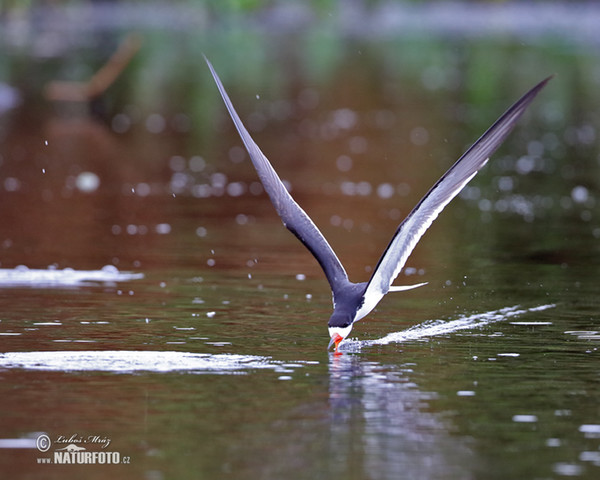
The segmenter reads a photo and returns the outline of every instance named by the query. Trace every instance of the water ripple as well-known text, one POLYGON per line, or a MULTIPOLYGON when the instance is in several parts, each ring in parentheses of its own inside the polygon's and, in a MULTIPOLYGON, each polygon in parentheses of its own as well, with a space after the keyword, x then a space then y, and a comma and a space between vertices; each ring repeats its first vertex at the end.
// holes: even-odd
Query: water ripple
POLYGON ((129 281, 144 278, 142 273, 122 272, 112 265, 108 265, 99 270, 75 270, 70 268, 60 269, 53 268, 43 269, 31 269, 25 266, 19 266, 13 269, 0 269, 0 288, 5 287, 27 286, 40 288, 43 287, 69 287, 87 285, 94 283, 111 283, 129 281))
POLYGON ((129 373, 138 371, 155 372, 161 372, 186 371, 196 373, 229 374, 239 374, 258 369, 270 369, 276 372, 289 373, 291 368, 301 367, 318 362, 304 361, 299 361, 292 363, 277 361, 265 356, 230 354, 205 354, 170 351, 34 351, 32 352, 10 352, 0 354, 0 368, 15 368, 33 370, 70 372, 79 371, 99 371, 117 373, 129 373))

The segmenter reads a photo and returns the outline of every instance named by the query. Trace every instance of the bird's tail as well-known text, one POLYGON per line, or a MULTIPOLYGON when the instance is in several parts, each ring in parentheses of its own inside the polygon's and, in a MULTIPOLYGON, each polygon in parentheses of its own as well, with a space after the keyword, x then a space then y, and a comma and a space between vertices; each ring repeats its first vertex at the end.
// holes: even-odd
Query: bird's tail
POLYGON ((428 281, 423 283, 416 284, 412 285, 396 286, 390 286, 389 288, 389 292, 395 292, 408 290, 420 287, 428 284, 428 281))

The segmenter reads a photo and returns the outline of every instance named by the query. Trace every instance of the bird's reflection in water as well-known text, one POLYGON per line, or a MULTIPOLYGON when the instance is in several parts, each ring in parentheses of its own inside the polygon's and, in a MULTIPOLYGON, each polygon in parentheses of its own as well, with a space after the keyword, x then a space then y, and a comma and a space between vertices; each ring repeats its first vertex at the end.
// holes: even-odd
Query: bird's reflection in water
POLYGON ((364 356, 351 354, 336 355, 330 355, 330 385, 329 389, 331 420, 330 450, 334 464, 347 466, 348 472, 355 475, 360 472, 366 478, 426 478, 463 479, 471 477, 475 455, 468 447, 464 439, 453 437, 449 432, 451 425, 429 410, 429 401, 436 397, 435 393, 421 391, 410 377, 412 365, 388 366, 365 360, 364 356))

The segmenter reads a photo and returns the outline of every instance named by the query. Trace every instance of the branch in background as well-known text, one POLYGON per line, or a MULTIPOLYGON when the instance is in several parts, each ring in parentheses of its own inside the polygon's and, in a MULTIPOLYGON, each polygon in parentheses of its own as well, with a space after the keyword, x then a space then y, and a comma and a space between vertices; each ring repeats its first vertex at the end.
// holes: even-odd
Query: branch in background
POLYGON ((117 50, 101 68, 93 75, 89 81, 85 82, 52 81, 46 86, 44 94, 47 99, 51 101, 71 101, 80 102, 89 101, 103 94, 114 82, 130 62, 141 46, 141 40, 139 36, 135 34, 131 34, 126 37, 117 50))

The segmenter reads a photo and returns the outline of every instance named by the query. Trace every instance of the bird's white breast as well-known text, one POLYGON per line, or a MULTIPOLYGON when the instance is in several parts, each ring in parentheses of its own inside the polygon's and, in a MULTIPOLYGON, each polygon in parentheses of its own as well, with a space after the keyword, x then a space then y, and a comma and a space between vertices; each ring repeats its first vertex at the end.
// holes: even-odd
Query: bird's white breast
POLYGON ((355 322, 360 320, 370 313, 380 301, 384 295, 378 292, 366 292, 363 303, 357 311, 356 316, 354 320, 355 322))

